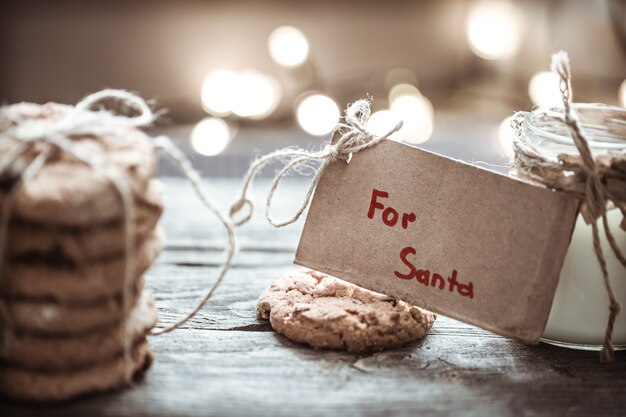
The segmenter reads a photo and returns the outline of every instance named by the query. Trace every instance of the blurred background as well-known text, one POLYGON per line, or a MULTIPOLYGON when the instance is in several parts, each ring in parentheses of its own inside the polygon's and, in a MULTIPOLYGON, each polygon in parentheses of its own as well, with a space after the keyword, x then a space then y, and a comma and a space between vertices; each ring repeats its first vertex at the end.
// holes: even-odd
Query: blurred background
MULTIPOLYGON (((555 78, 548 72, 551 53, 561 49, 568 51, 572 60, 575 101, 626 105, 626 2, 618 0, 524 1, 438 1, 298 0, 214 1, 210 0, 54 1, 4 1, 0 7, 0 102, 9 103, 22 101, 75 103, 87 94, 106 87, 128 89, 151 101, 156 109, 167 109, 154 129, 171 135, 206 176, 231 177, 243 174, 254 155, 286 146, 320 148, 348 102, 370 96, 374 112, 369 128, 382 134, 402 118, 406 125, 396 138, 450 156, 472 162, 484 162, 494 170, 505 171, 511 133, 507 119, 517 110, 530 110, 534 105, 558 103, 559 95, 555 78)), ((172 167, 163 165, 166 175, 172 167)))

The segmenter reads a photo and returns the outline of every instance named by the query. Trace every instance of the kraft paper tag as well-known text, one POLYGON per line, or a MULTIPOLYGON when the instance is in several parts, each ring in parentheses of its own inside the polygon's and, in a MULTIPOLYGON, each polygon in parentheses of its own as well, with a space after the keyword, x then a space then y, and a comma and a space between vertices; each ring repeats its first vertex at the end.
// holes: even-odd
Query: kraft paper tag
POLYGON ((349 164, 342 161, 333 162, 325 170, 315 192, 297 251, 295 263, 321 271, 365 287, 506 336, 513 337, 528 343, 536 342, 544 330, 577 214, 578 202, 574 198, 410 146, 389 140, 354 155, 349 164))

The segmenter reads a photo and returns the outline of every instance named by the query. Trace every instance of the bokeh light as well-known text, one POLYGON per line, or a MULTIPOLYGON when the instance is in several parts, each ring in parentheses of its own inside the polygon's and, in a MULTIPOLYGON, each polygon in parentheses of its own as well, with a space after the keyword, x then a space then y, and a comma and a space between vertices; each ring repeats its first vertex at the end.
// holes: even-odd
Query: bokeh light
POLYGON ((626 108, 626 80, 624 80, 621 84, 619 90, 619 102, 622 107, 626 108))
POLYGON ((531 99, 534 104, 542 106, 555 107, 562 107, 562 96, 559 89, 559 78, 555 73, 547 71, 543 71, 533 75, 529 83, 528 92, 531 99))
POLYGON ((319 94, 313 94, 303 99, 298 105, 296 111, 297 121, 303 130, 312 135, 320 136, 330 133, 338 123, 340 115, 339 109, 337 105, 330 97, 319 94))
POLYGON ((279 64, 288 67, 295 67, 304 63, 308 57, 309 51, 309 44, 303 33, 297 28, 290 26, 283 26, 274 30, 269 36, 268 43, 270 54, 275 61, 279 64))
POLYGON ((231 94, 233 95, 232 108, 232 112, 238 116, 247 118, 260 119, 269 116, 276 108, 280 100, 280 88, 278 83, 272 78, 253 70, 247 70, 239 74, 237 80, 237 84, 231 94))
POLYGON ((434 114, 432 105, 429 100, 418 92, 418 94, 413 94, 399 95, 391 101, 390 108, 391 113, 398 119, 403 121, 403 128, 392 137, 414 144, 424 143, 430 138, 433 132, 433 120, 434 114))
POLYGON ((472 50, 476 55, 484 59, 491 60, 500 59, 512 56, 517 52, 520 38, 520 26, 518 16, 518 12, 511 3, 503 1, 483 1, 476 4, 472 9, 469 15, 467 27, 467 34, 469 43, 472 50))
POLYGON ((239 117, 257 119, 261 119, 271 115, 276 108, 280 101, 281 92, 279 83, 271 77, 254 70, 246 70, 238 73, 230 70, 218 70, 209 74, 203 82, 201 94, 203 108, 210 114, 216 116, 225 116, 233 113, 239 117))
POLYGON ((233 104, 232 102, 233 92, 236 87, 238 75, 233 71, 229 70, 216 70, 208 75, 205 79, 202 85, 201 94, 202 105, 205 111, 216 116, 223 116, 231 113, 233 104))
POLYGON ((504 153, 510 161, 514 157, 513 144, 514 132, 511 124, 512 116, 509 116, 502 121, 499 127, 498 132, 498 137, 500 145, 504 153))
POLYGON ((191 145, 194 150, 200 154, 208 156, 218 155, 226 148, 234 136, 234 133, 226 122, 222 119, 209 117, 202 120, 196 124, 191 133, 190 138, 191 145))
MULTIPOLYGON (((372 133, 377 136, 382 136, 388 132, 398 123, 400 119, 389 110, 380 110, 373 113, 370 117, 367 122, 367 129, 372 133)), ((390 136, 390 139, 395 139, 399 136, 397 132, 390 136)))
POLYGON ((418 97, 422 95, 417 88, 413 85, 405 83, 401 83, 392 87, 389 92, 388 99, 390 104, 394 102, 398 98, 402 96, 414 96, 418 97))

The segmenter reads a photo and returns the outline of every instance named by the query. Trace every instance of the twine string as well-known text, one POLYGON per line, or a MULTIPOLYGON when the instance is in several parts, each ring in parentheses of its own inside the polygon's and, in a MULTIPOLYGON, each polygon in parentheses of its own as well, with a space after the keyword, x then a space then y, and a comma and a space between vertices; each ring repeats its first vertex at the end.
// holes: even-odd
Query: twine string
POLYGON ((323 171, 331 163, 340 159, 349 164, 353 154, 374 146, 387 139, 394 133, 401 129, 402 125, 401 121, 385 134, 381 136, 375 136, 365 128, 365 124, 370 115, 370 104, 368 100, 358 100, 347 108, 343 122, 339 123, 333 135, 337 140, 333 143, 332 139, 319 151, 309 151, 301 149, 282 149, 263 156, 254 161, 249 168, 244 178, 242 189, 238 197, 231 206, 229 214, 235 226, 241 226, 247 223, 252 217, 255 205, 249 194, 252 183, 263 167, 275 161, 286 161, 284 166, 276 173, 266 197, 265 215, 269 223, 275 227, 282 227, 296 222, 304 212, 309 204, 314 191, 321 178, 323 171), (293 171, 304 166, 310 167, 314 172, 311 182, 308 187, 303 201, 295 213, 287 219, 279 220, 273 215, 271 207, 276 192, 284 179, 293 171), (318 168, 314 168, 310 163, 321 162, 318 168), (234 220, 237 216, 241 216, 238 220, 234 220), (245 214, 241 215, 245 208, 245 214))
POLYGON ((600 360, 604 363, 612 362, 614 358, 614 348, 612 342, 612 338, 615 320, 621 309, 621 305, 618 301, 611 283, 605 256, 601 244, 597 219, 602 217, 602 224, 608 243, 622 265, 626 268, 626 260, 616 242, 608 223, 606 211, 607 199, 607 193, 587 140, 580 126, 580 122, 571 105, 572 100, 571 71, 568 54, 561 51, 553 55, 551 68, 559 77, 559 87, 562 97, 564 108, 564 115, 562 120, 571 131, 573 141, 581 156, 582 168, 585 175, 585 195, 581 212, 587 223, 591 225, 592 229, 593 248, 601 270, 604 284, 609 298, 609 315, 600 360))
POLYGON ((156 336, 168 333, 180 327, 186 323, 198 313, 207 303, 219 286, 232 266, 234 256, 237 251, 237 244, 233 225, 230 219, 226 216, 213 204, 202 186, 200 176, 191 164, 188 158, 165 136, 155 137, 155 146, 170 156, 192 185, 193 189, 203 205, 215 214, 224 227, 227 233, 227 239, 226 258, 219 270, 217 278, 209 288, 203 297, 191 311, 174 323, 159 330, 152 329, 150 334, 156 336))

